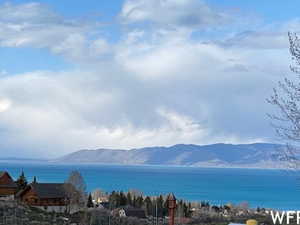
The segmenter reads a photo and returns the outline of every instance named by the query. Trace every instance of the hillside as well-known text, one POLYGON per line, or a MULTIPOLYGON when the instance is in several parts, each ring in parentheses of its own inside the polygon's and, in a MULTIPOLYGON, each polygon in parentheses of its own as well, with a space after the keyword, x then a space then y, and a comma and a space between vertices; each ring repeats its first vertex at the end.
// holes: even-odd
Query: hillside
POLYGON ((137 149, 127 150, 100 149, 94 150, 81 150, 67 155, 55 160, 55 162, 68 163, 96 163, 103 164, 150 165, 169 165, 188 166, 211 167, 227 167, 256 168, 287 168, 287 162, 283 160, 283 150, 284 146, 276 144, 262 143, 256 143, 254 144, 243 144, 237 145, 227 144, 197 145, 187 145, 181 144, 168 147, 150 147, 137 149))

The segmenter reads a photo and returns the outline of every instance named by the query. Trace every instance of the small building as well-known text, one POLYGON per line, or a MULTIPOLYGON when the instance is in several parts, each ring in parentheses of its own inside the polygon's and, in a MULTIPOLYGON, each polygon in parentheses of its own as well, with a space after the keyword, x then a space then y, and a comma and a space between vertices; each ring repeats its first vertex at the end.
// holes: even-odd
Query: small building
POLYGON ((15 195, 17 191, 17 186, 13 179, 9 174, 8 172, 4 171, 0 171, 0 200, 13 200, 15 195))
POLYGON ((138 208, 136 208, 128 206, 127 207, 119 208, 117 210, 117 216, 122 217, 134 217, 144 219, 146 218, 146 215, 145 210, 138 208))
POLYGON ((19 199, 23 202, 31 206, 32 206, 51 212, 53 211, 58 212, 64 212, 66 211, 70 201, 69 200, 64 183, 30 183, 24 190, 19 193, 18 194, 19 199))
POLYGON ((99 204, 109 202, 108 196, 102 196, 100 197, 99 197, 95 199, 93 199, 93 201, 95 204, 99 204))

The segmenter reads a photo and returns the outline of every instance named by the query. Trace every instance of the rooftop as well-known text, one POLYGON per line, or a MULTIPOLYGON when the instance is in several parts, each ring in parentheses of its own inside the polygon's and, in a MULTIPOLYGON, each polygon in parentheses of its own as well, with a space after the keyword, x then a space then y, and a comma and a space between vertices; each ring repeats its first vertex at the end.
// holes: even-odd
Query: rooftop
POLYGON ((36 194, 39 198, 66 198, 67 196, 66 187, 64 183, 32 183, 19 195, 21 195, 31 188, 33 189, 36 194))
POLYGON ((17 186, 16 184, 11 177, 8 172, 4 171, 0 171, 0 177, 1 179, 6 173, 9 178, 9 180, 4 179, 4 182, 2 178, 2 180, 0 183, 0 187, 7 188, 16 188, 17 186))

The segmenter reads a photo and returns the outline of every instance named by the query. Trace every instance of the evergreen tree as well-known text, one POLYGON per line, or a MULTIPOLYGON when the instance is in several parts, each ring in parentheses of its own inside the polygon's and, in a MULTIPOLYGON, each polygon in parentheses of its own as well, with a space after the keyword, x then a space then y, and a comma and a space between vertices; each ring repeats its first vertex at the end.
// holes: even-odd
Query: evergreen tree
POLYGON ((24 171, 22 171, 21 175, 19 177, 16 182, 18 188, 18 192, 20 190, 26 189, 25 188, 27 185, 27 180, 25 176, 24 171))
POLYGON ((94 206, 92 199, 91 192, 88 197, 87 206, 89 208, 93 208, 94 206))
POLYGON ((133 205, 132 197, 130 192, 128 192, 127 195, 127 204, 131 206, 133 205))
POLYGON ((123 192, 121 190, 120 195, 120 206, 124 206, 127 205, 127 199, 123 192))
POLYGON ((188 204, 188 212, 187 217, 191 217, 192 215, 192 205, 190 201, 188 204))
POLYGON ((158 215, 156 216, 160 217, 163 217, 163 209, 164 201, 162 195, 160 195, 157 199, 157 207, 158 215))
POLYGON ((163 209, 163 217, 168 216, 168 204, 169 206, 168 202, 167 197, 164 202, 163 209))
POLYGON ((258 206, 256 210, 258 212, 260 212, 261 210, 258 206))
POLYGON ((151 200, 149 196, 148 195, 145 199, 144 204, 145 202, 146 211, 148 216, 153 215, 153 205, 151 200))
POLYGON ((188 205, 187 205, 185 201, 183 204, 183 213, 184 217, 188 217, 189 213, 188 205))
POLYGON ((136 196, 134 196, 132 201, 132 205, 133 207, 137 207, 137 200, 136 196))
POLYGON ((144 200, 142 196, 139 196, 136 200, 136 207, 141 208, 142 208, 144 201, 144 200))
POLYGON ((116 203, 117 207, 120 207, 121 205, 121 197, 120 192, 117 192, 116 195, 116 203))
POLYGON ((184 201, 180 200, 177 205, 177 208, 176 213, 178 217, 183 217, 184 215, 183 202, 184 201))
POLYGON ((110 209, 115 209, 116 207, 116 193, 117 192, 113 191, 112 192, 109 196, 109 201, 110 209))
POLYGON ((114 209, 120 207, 120 193, 115 191, 113 191, 109 197, 109 201, 111 209, 114 209))

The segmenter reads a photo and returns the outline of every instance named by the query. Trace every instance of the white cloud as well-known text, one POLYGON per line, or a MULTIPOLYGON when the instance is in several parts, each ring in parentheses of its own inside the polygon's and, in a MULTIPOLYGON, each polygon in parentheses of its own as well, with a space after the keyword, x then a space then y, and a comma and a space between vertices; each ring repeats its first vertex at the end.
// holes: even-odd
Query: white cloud
POLYGON ((193 28, 197 27, 200 28, 212 26, 217 26, 228 23, 231 19, 230 14, 214 9, 201 0, 133 0, 127 0, 123 6, 120 16, 122 22, 126 23, 151 22, 165 26, 169 26, 193 28))
MULTIPOLYGON (((46 156, 58 155, 57 151, 52 152, 53 149, 58 149, 61 154, 81 148, 94 148, 101 147, 128 148, 164 144, 171 145, 175 139, 181 142, 192 142, 201 137, 205 132, 188 117, 164 110, 157 110, 154 105, 150 113, 157 120, 162 122, 149 129, 150 121, 143 125, 139 124, 138 119, 129 120, 130 109, 122 108, 127 105, 131 107, 141 102, 134 102, 128 105, 130 98, 135 97, 137 93, 126 90, 127 87, 119 86, 117 91, 111 93, 102 88, 95 88, 103 82, 95 74, 91 73, 82 78, 82 73, 74 71, 55 75, 48 72, 38 72, 3 78, 1 82, 0 93, 14 100, 12 107, 9 100, 1 100, 0 104, 2 111, 0 122, 0 128, 3 127, 0 144, 4 150, 6 145, 14 146, 14 148, 23 149, 25 155, 27 149, 32 154, 42 154, 46 156), (119 99, 117 92, 129 91, 128 99, 119 99)), ((144 109, 140 109, 138 117, 142 118, 145 114, 144 109)))
MULTIPOLYGON (((154 90, 149 90, 141 85, 141 89, 135 89, 133 83, 112 83, 94 72, 69 71, 57 74, 50 72, 36 72, 16 75, 12 77, 1 78, 0 94, 10 100, 0 101, 8 106, 1 112, 0 127, 1 134, 0 141, 1 149, 11 148, 29 155, 40 155, 52 157, 83 148, 97 148, 101 147, 114 148, 131 148, 158 145, 171 145, 175 143, 194 143, 205 144, 219 142, 228 142, 232 143, 249 142, 262 139, 242 138, 234 133, 216 132, 215 128, 210 126, 211 122, 207 120, 211 112, 204 103, 203 106, 207 112, 203 112, 199 104, 195 102, 199 108, 184 109, 180 106, 175 106, 188 97, 195 99, 197 95, 189 94, 182 99, 170 92, 174 88, 167 88, 165 96, 167 103, 160 98, 165 91, 158 87, 154 90), (197 112, 199 116, 193 116, 190 112, 197 112), (200 115, 204 115, 204 119, 200 119, 200 115), (147 99, 146 106, 143 102, 147 99), (163 109, 159 105, 164 105, 163 109)), ((12 149, 11 154, 17 154, 12 149)))
POLYGON ((16 4, 6 3, 1 5, 0 6, 0 46, 5 47, 23 47, 46 48, 55 54, 59 54, 63 56, 68 60, 75 62, 87 62, 92 60, 96 60, 103 55, 107 53, 110 46, 104 39, 98 36, 96 40, 90 40, 89 35, 102 26, 99 22, 85 21, 78 19, 67 19, 60 15, 55 13, 46 5, 39 3, 32 3, 16 4))
MULTIPOLYGON (((228 19, 226 14, 210 7, 202 1, 184 0, 153 1, 131 0, 125 2, 120 16, 127 24, 120 38, 113 46, 99 32, 97 22, 83 23, 78 20, 70 20, 51 11, 47 6, 36 3, 30 3, 18 5, 8 4, 0 6, 0 46, 19 47, 47 48, 54 54, 63 55, 66 59, 79 65, 76 70, 68 70, 59 72, 49 71, 34 71, 20 74, 0 76, 0 149, 11 149, 12 154, 22 149, 24 155, 34 155, 55 156, 83 148, 96 148, 103 147, 126 148, 183 143, 205 144, 218 142, 243 143, 258 141, 272 140, 273 134, 265 115, 272 109, 265 101, 278 79, 288 72, 289 57, 284 35, 286 29, 284 24, 278 32, 265 28, 251 32, 221 33, 215 41, 204 41, 208 38, 193 38, 193 28, 212 27, 223 24, 222 18, 228 19), (135 25, 137 22, 153 22, 153 27, 135 25), (91 33, 96 35, 90 38, 91 33)), ((205 35, 211 34, 208 28, 205 35)))
POLYGON ((1 99, 0 97, 0 113, 3 112, 7 111, 11 106, 11 101, 7 99, 1 99))

